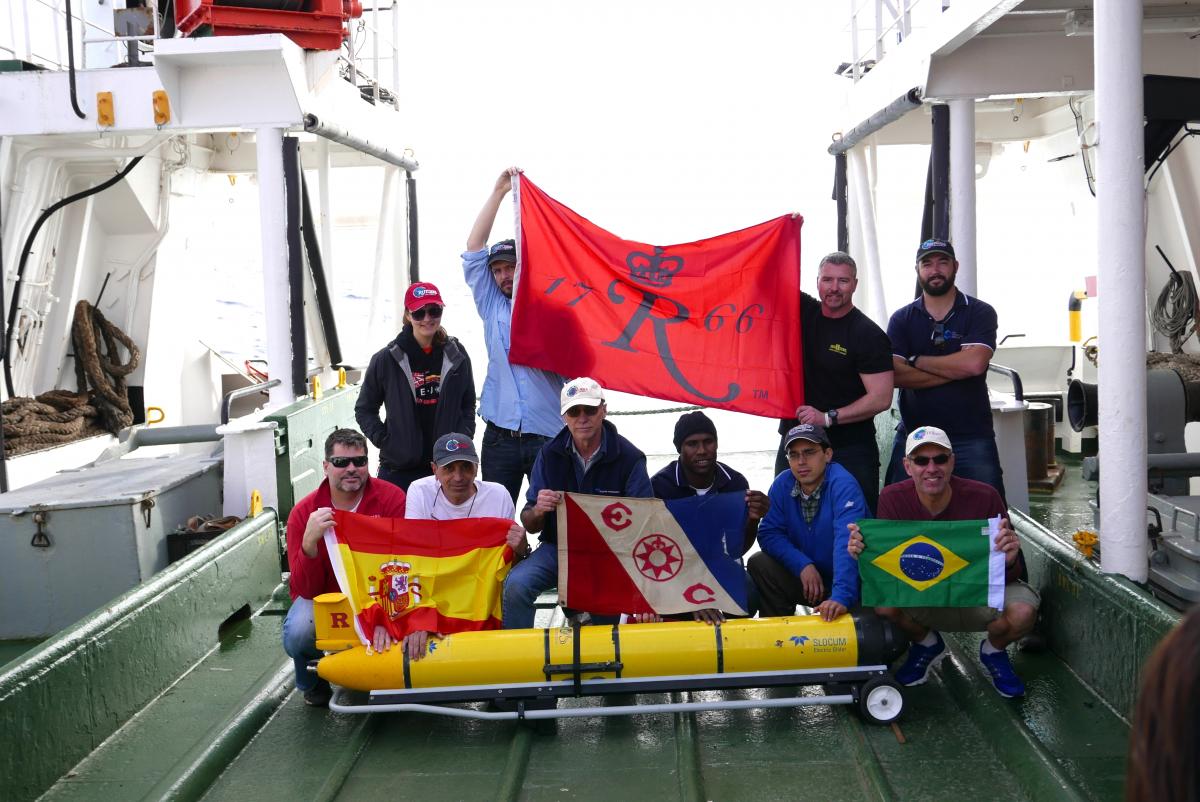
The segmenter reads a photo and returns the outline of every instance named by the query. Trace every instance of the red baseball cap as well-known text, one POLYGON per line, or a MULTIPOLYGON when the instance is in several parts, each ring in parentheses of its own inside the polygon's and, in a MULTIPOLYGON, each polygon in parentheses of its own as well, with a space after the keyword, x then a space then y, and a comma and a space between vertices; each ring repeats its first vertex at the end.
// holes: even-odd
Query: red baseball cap
POLYGON ((444 307, 443 299, 437 287, 431 283, 425 282, 418 282, 409 286, 406 291, 404 301, 405 307, 410 313, 429 304, 436 304, 444 307))

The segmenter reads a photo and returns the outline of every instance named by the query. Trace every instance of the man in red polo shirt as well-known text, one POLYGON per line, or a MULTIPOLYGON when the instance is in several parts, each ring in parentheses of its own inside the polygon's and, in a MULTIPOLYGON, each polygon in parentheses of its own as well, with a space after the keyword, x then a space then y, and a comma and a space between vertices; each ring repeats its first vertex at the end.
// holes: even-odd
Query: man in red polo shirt
POLYGON ((282 637, 285 651, 294 660, 296 688, 303 693, 306 704, 326 707, 331 696, 330 684, 307 670, 308 662, 321 656, 315 645, 315 630, 312 598, 323 593, 339 591, 324 541, 324 534, 334 526, 334 510, 343 510, 372 516, 404 518, 405 512, 405 492, 388 482, 370 478, 367 465, 367 444, 364 435, 352 429, 337 429, 325 441, 324 480, 316 490, 297 502, 287 520, 287 546, 292 604, 284 621, 282 637))

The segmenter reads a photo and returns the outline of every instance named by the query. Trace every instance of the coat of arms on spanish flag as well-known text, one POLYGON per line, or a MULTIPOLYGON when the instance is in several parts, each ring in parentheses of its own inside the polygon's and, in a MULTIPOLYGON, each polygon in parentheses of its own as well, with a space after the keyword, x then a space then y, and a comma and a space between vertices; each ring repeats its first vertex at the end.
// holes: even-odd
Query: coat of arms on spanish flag
POLYGON ((351 602, 356 632, 364 644, 370 644, 375 625, 383 625, 396 640, 418 630, 444 633, 499 628, 501 623, 501 590, 514 556, 505 538, 512 521, 496 518, 474 518, 444 521, 372 517, 336 510, 334 528, 325 534, 326 547, 340 587, 351 602))
POLYGON ((643 613, 676 614, 714 608, 736 615, 746 615, 747 602, 746 573, 730 553, 741 543, 746 511, 742 493, 713 494, 670 501, 567 493, 558 510, 559 595, 569 607, 598 614, 643 613))
POLYGON ((858 522, 866 546, 858 561, 864 605, 907 607, 967 607, 986 606, 1003 609, 1005 573, 1005 555, 993 548, 994 531, 988 520, 954 521, 912 521, 864 520, 858 522))

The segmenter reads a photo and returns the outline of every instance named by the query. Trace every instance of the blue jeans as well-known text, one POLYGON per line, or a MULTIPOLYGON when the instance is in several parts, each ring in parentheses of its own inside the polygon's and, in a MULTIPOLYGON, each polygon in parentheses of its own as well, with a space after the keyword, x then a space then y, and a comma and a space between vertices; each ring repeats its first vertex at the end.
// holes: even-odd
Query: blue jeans
MULTIPOLYGON (((1006 501, 1002 470, 994 435, 981 437, 958 437, 951 440, 954 456, 954 476, 980 481, 990 485, 997 490, 1002 499, 1006 501)), ((888 478, 887 485, 907 479, 902 462, 907 433, 902 424, 897 427, 890 464, 887 473, 888 478)))
POLYGON ((284 650, 294 661, 295 683, 297 690, 304 692, 314 687, 318 680, 317 675, 308 671, 308 662, 323 655, 315 646, 315 629, 313 609, 313 600, 298 596, 292 603, 284 620, 282 631, 282 641, 284 650))
POLYGON ((552 543, 542 543, 527 557, 512 568, 504 584, 502 606, 503 627, 507 629, 525 629, 533 627, 535 611, 534 605, 539 594, 557 586, 558 574, 557 545, 552 543))
POLYGON ((536 458, 542 447, 550 438, 534 434, 513 435, 510 431, 488 423, 484 433, 481 457, 482 478, 486 481, 497 482, 505 486, 514 502, 519 508, 518 499, 523 479, 530 475, 536 458))
POLYGON ((381 463, 378 472, 378 478, 388 482, 407 492, 410 484, 417 479, 432 475, 431 469, 427 466, 423 468, 409 469, 399 469, 381 463))

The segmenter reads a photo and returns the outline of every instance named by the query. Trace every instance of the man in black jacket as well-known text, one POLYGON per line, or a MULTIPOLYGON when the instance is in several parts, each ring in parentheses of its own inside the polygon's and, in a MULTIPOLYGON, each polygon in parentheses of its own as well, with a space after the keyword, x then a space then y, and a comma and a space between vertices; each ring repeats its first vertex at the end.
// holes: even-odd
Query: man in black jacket
POLYGON ((555 586, 558 578, 557 529, 556 511, 566 492, 645 498, 653 497, 644 454, 618 433, 615 426, 605 420, 606 406, 603 389, 592 378, 580 377, 566 383, 560 395, 560 411, 565 427, 541 449, 534 464, 526 504, 520 515, 522 523, 530 533, 541 533, 539 546, 510 572, 505 584, 503 599, 503 627, 508 628, 532 628, 534 621, 534 604, 539 594, 555 586))
POLYGON ((443 309, 442 297, 435 286, 426 282, 419 282, 409 287, 405 295, 404 327, 395 339, 371 358, 355 407, 356 419, 361 430, 380 451, 379 477, 406 490, 415 479, 430 475, 433 443, 441 435, 454 431, 474 436, 476 396, 470 358, 457 339, 449 336, 441 325, 443 309), (386 423, 378 416, 381 405, 386 411, 386 423))

